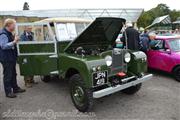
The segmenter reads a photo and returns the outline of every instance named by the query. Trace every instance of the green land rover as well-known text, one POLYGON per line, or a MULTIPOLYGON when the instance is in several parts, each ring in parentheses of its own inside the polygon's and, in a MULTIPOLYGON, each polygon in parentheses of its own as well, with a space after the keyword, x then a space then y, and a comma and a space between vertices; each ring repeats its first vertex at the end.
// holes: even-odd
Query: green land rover
POLYGON ((84 112, 88 111, 92 108, 94 99, 102 97, 117 92, 121 91, 127 94, 133 94, 137 92, 141 87, 141 83, 152 78, 152 74, 146 74, 147 69, 147 65, 146 56, 143 52, 139 51, 132 51, 127 49, 123 49, 115 48, 114 46, 115 41, 119 34, 125 22, 125 19, 119 18, 109 18, 97 18, 92 22, 88 20, 83 19, 67 18, 50 18, 40 21, 33 23, 21 23, 17 24, 17 31, 20 36, 25 28, 25 27, 30 26, 32 27, 32 32, 34 32, 34 36, 33 41, 21 41, 17 46, 18 50, 20 71, 21 75, 25 76, 32 75, 36 75, 41 76, 43 81, 48 82, 53 76, 57 76, 66 80, 69 82, 70 92, 71 97, 72 101, 75 106, 79 111, 84 112))

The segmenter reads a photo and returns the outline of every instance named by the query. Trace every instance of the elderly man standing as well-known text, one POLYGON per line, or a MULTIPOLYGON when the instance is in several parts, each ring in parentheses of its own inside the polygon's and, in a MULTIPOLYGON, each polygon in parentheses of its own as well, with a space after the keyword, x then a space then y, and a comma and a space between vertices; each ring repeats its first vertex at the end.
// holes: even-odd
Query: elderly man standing
POLYGON ((2 65, 3 69, 3 74, 4 74, 3 78, 4 86, 6 97, 13 98, 17 97, 16 94, 16 93, 20 93, 25 92, 25 90, 20 88, 17 84, 16 73, 16 66, 17 54, 16 43, 17 43, 19 39, 18 36, 13 36, 13 31, 14 33, 16 21, 13 19, 6 19, 4 23, 4 27, 1 31, 0 29, 0 61, 2 65))

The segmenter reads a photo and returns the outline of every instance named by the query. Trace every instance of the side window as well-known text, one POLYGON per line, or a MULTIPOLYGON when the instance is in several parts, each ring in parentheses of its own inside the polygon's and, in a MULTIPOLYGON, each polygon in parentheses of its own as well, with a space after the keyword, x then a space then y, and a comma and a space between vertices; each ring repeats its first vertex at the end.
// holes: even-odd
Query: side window
POLYGON ((156 50, 163 50, 165 45, 165 42, 162 40, 152 40, 150 44, 151 44, 151 49, 156 50))
POLYGON ((20 41, 53 41, 53 37, 52 34, 51 35, 47 25, 18 25, 17 30, 18 28, 18 34, 20 37, 20 41))
POLYGON ((57 48, 55 40, 55 37, 51 28, 49 24, 47 23, 18 23, 16 27, 16 31, 20 37, 20 41, 17 45, 17 49, 18 55, 47 55, 56 54, 57 52, 57 48))

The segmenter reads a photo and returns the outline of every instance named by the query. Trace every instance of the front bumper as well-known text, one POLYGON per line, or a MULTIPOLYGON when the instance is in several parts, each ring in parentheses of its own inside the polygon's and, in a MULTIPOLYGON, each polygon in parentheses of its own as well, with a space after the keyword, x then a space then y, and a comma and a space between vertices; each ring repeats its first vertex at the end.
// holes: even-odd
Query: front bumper
POLYGON ((130 87, 133 86, 137 85, 138 84, 151 79, 153 75, 151 74, 147 74, 149 75, 146 75, 141 78, 139 78, 136 80, 122 85, 118 85, 114 87, 110 87, 97 91, 93 92, 93 98, 100 98, 107 95, 117 92, 130 87))

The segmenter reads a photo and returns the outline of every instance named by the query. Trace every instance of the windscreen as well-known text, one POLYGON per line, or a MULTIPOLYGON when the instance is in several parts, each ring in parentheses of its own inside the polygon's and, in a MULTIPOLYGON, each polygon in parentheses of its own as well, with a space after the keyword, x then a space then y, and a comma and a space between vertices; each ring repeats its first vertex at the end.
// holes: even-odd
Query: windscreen
POLYGON ((59 39, 57 40, 62 41, 70 41, 77 37, 88 25, 88 23, 58 23, 57 26, 57 31, 58 37, 59 39))
POLYGON ((173 40, 169 41, 170 48, 174 51, 180 51, 180 39, 175 39, 177 40, 173 40))

